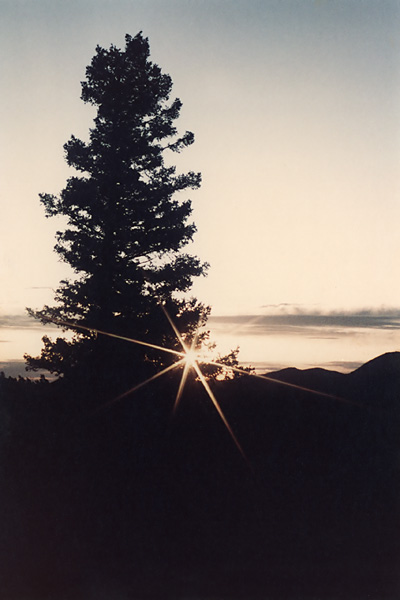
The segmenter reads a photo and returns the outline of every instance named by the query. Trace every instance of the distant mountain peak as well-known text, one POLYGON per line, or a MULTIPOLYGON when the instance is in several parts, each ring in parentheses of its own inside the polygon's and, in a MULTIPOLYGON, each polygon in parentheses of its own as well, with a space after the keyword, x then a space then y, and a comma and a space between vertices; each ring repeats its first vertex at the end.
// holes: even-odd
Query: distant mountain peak
POLYGON ((373 359, 367 362, 350 374, 352 376, 374 377, 400 376, 400 352, 388 352, 373 359))

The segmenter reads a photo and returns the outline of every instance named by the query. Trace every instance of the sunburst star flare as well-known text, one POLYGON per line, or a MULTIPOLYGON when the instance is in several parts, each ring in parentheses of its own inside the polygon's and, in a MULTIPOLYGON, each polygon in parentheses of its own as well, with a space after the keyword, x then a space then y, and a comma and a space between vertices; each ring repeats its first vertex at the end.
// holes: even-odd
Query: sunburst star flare
POLYGON ((181 334, 163 304, 159 304, 165 315, 182 347, 181 352, 169 348, 116 334, 66 321, 47 319, 57 325, 87 331, 125 341, 178 356, 178 360, 155 374, 99 407, 95 412, 103 411, 119 401, 163 375, 175 369, 183 366, 183 371, 172 412, 174 416, 183 394, 189 373, 191 369, 195 372, 240 454, 251 470, 253 470, 241 446, 223 412, 206 378, 202 372, 199 363, 209 364, 223 369, 228 372, 233 372, 254 377, 273 383, 296 389, 319 396, 359 406, 361 405, 333 395, 275 379, 267 376, 249 372, 243 369, 218 362, 199 357, 195 350, 197 339, 197 333, 193 338, 190 347, 187 346, 181 334))

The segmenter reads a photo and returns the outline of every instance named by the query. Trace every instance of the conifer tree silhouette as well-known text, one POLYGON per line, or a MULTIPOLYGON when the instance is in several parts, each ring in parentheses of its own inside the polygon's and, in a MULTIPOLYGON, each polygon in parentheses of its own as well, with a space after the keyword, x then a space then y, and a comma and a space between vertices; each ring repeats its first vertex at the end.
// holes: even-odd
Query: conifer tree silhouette
MULTIPOLYGON (((192 172, 178 175, 175 167, 166 164, 165 155, 169 152, 179 152, 194 142, 191 131, 179 136, 174 123, 180 114, 181 100, 170 101, 172 79, 150 60, 149 41, 140 33, 133 37, 126 35, 125 51, 112 45, 108 50, 98 46, 82 85, 81 100, 98 108, 87 143, 73 136, 64 146, 67 163, 79 173, 69 178, 59 197, 41 193, 40 198, 48 217, 61 215, 67 218, 67 228, 57 234, 56 252, 75 271, 76 279, 61 281, 55 296, 56 305, 39 311, 28 310, 32 316, 45 322, 68 323, 65 328, 74 331, 73 340, 43 338, 44 346, 39 357, 25 356, 28 370, 44 368, 54 373, 67 375, 89 367, 132 372, 132 359, 144 356, 144 348, 126 344, 118 351, 116 341, 81 328, 105 331, 158 344, 177 345, 176 337, 159 306, 162 301, 181 332, 190 336, 198 326, 206 321, 209 309, 195 299, 182 299, 182 293, 190 289, 193 278, 205 273, 207 265, 182 250, 192 239, 196 229, 189 219, 192 211, 190 199, 176 199, 177 193, 200 187, 201 174, 192 172)), ((168 360, 168 356, 156 357, 146 350, 146 363, 168 360)))

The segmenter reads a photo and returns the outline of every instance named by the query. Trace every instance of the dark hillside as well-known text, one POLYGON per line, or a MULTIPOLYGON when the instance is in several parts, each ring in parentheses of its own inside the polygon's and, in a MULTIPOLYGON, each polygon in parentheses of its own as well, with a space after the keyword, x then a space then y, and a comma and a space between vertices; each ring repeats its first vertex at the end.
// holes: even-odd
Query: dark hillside
POLYGON ((398 403, 387 404, 384 411, 376 409, 382 399, 400 390, 395 357, 386 355, 345 376, 328 372, 287 370, 277 375, 311 390, 331 379, 342 387, 347 399, 356 392, 356 405, 248 376, 213 384, 213 390, 249 461, 242 457, 199 382, 189 381, 174 420, 170 416, 180 378, 175 375, 161 379, 103 411, 93 412, 93 405, 107 398, 82 396, 57 384, 35 384, 1 380, 1 411, 8 426, 2 430, 1 571, 2 598, 17 600, 112 598, 116 599, 257 598, 280 599, 396 599, 400 593, 399 452, 398 403), (374 394, 368 392, 363 407, 361 389, 371 390, 371 376, 375 381, 374 394))
POLYGON ((349 387, 349 393, 358 398, 362 398, 371 405, 394 414, 399 418, 400 416, 399 406, 400 390, 400 352, 391 352, 378 357, 366 363, 352 373, 348 375, 349 387))
POLYGON ((288 368, 276 372, 265 374, 270 378, 289 383, 332 394, 338 394, 342 392, 344 388, 346 377, 344 374, 334 371, 318 368, 314 368, 302 370, 294 368, 288 368))
POLYGON ((399 406, 398 400, 400 391, 400 352, 392 352, 380 356, 366 363, 351 373, 345 374, 318 368, 302 370, 290 368, 267 374, 267 377, 281 381, 340 396, 344 398, 383 410, 397 411, 399 406))

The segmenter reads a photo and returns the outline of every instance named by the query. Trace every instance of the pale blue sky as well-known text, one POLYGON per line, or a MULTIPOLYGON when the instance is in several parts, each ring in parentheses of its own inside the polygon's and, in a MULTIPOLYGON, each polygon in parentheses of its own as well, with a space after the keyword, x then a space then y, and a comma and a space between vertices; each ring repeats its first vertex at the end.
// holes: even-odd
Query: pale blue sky
MULTIPOLYGON (((39 307, 51 298, 51 290, 66 273, 52 251, 57 224, 45 219, 37 197, 39 192, 59 193, 70 173, 63 160, 63 145, 72 133, 84 137, 91 125, 92 111, 80 101, 80 83, 97 44, 122 46, 125 33, 135 34, 140 30, 149 37, 152 59, 173 77, 175 94, 184 101, 180 127, 194 131, 197 143, 181 157, 180 167, 202 171, 203 187, 192 195, 197 233, 193 251, 211 264, 208 278, 195 284, 194 293, 212 306, 214 315, 264 314, 266 304, 286 304, 304 312, 379 310, 400 307, 400 279, 397 274, 400 251, 399 159, 400 155, 400 5, 399 1, 327 0, 270 1, 96 0, 0 0, 1 97, 0 102, 0 197, 2 217, 0 224, 0 314, 21 315, 26 305, 39 307)), ((0 361, 19 357, 23 350, 37 352, 42 331, 24 336, 20 329, 16 342, 7 328, 0 330, 0 361)), ((394 350, 399 337, 387 341, 387 350, 394 350)), ((245 358, 252 361, 250 339, 245 358)), ((260 358, 264 349, 260 347, 253 361, 260 358)))

